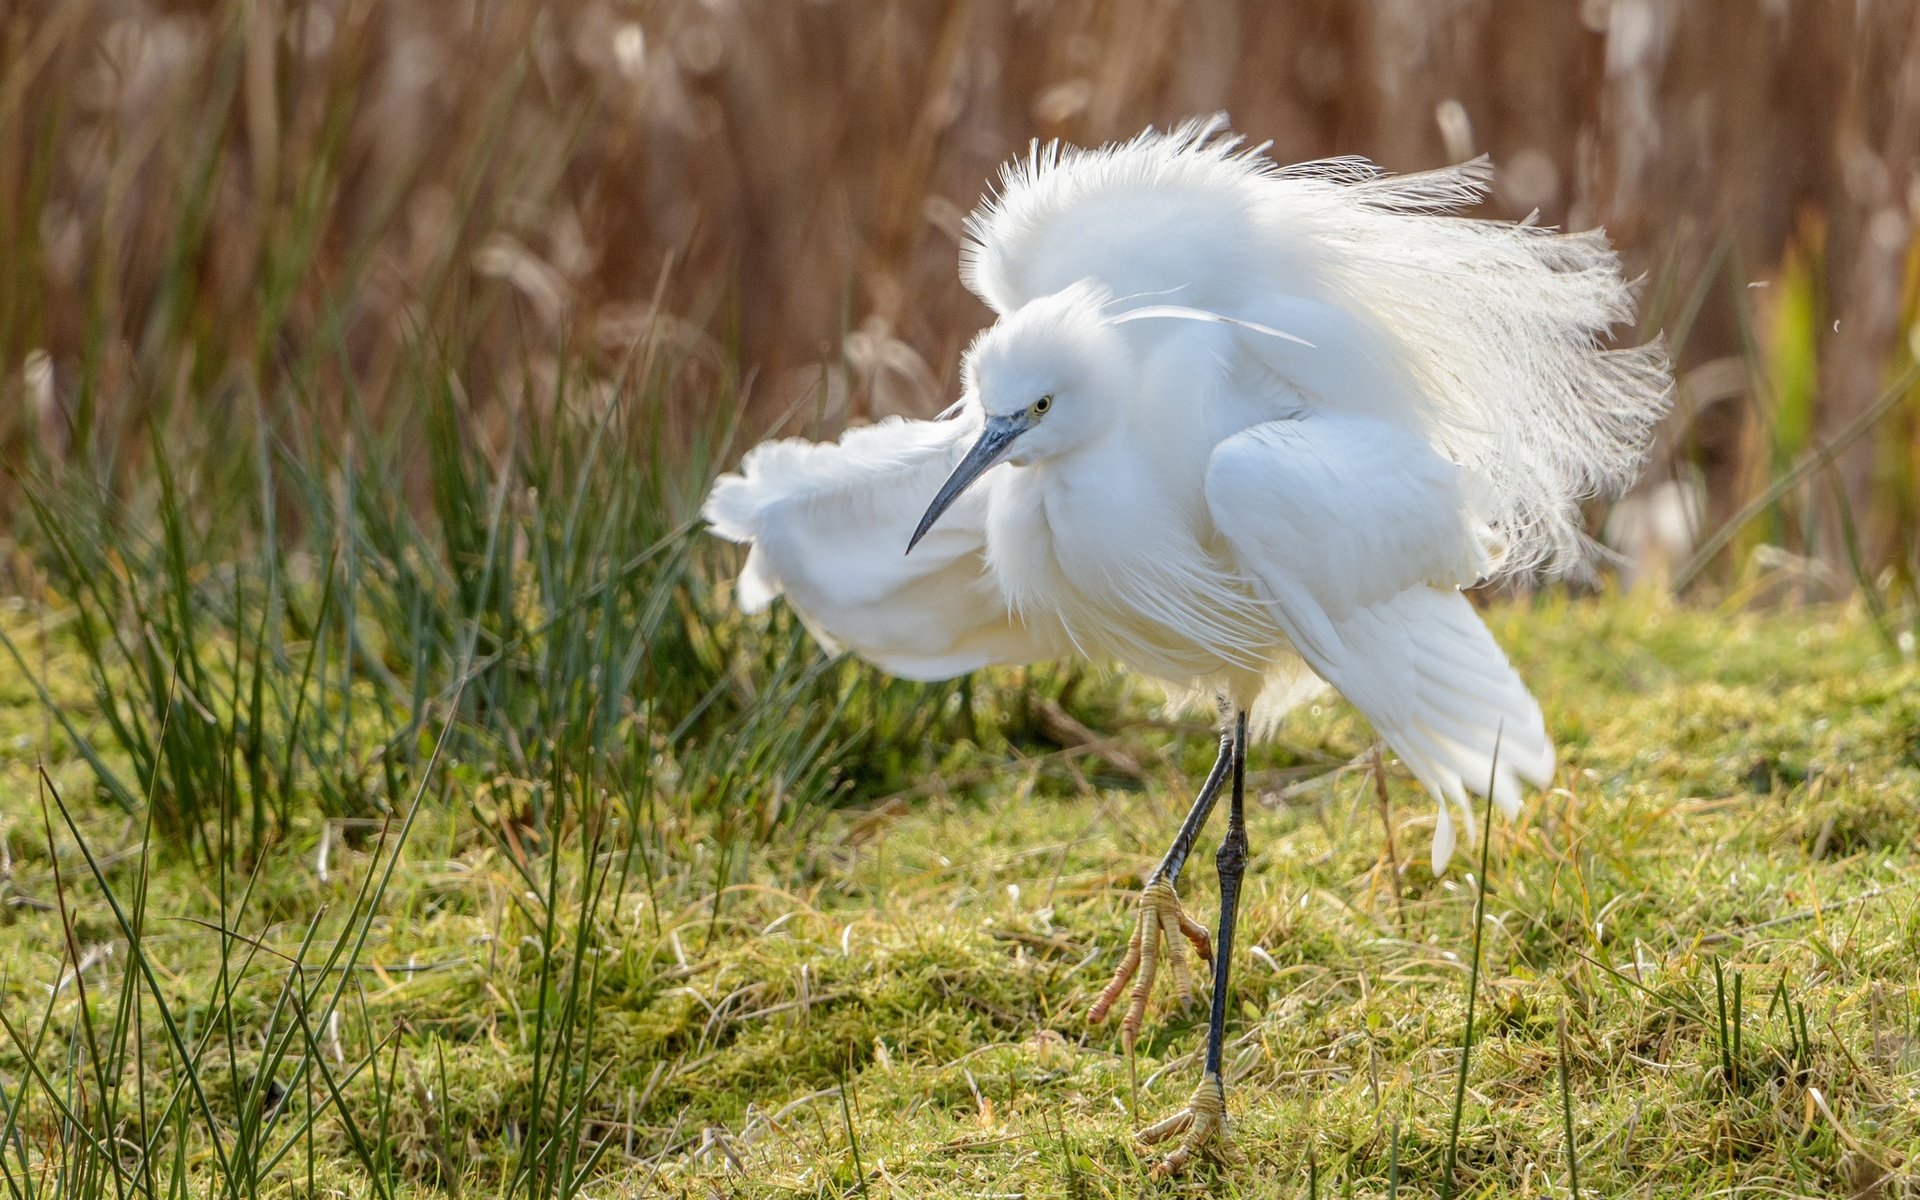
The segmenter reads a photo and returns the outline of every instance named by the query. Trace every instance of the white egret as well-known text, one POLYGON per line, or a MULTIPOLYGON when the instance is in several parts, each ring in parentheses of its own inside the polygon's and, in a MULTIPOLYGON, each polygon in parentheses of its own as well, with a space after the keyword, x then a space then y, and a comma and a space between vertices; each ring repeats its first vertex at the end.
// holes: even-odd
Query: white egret
POLYGON ((1219 700, 1226 718, 1219 756, 1168 854, 1149 878, 1126 957, 1091 1013, 1097 1021, 1133 983, 1122 1031, 1129 1055, 1163 960, 1183 1001, 1192 993, 1183 939, 1209 958, 1207 934, 1182 911, 1174 888, 1219 789, 1232 778, 1227 832, 1218 852, 1221 897, 1205 1072, 1188 1108, 1142 1132, 1143 1140, 1181 1139, 1160 1167, 1173 1171, 1226 1130, 1221 1059, 1237 896, 1247 857, 1242 788, 1246 742, 1326 681, 1363 713, 1439 806, 1431 863, 1440 872, 1455 848, 1455 813, 1475 837, 1469 791, 1485 792, 1511 817, 1526 783, 1547 783, 1555 757, 1539 708, 1460 589, 1491 578, 1579 569, 1589 557, 1577 503, 1629 484, 1671 390, 1660 345, 1608 350, 1601 340, 1632 315, 1630 296, 1605 236, 1454 216, 1486 189, 1485 161, 1398 178, 1355 158, 1281 167, 1239 144, 1219 117, 1095 150, 1038 144, 970 218, 961 275, 998 316, 966 354, 961 400, 938 421, 891 420, 849 431, 834 445, 779 440, 757 447, 715 485, 704 511, 717 535, 751 545, 737 593, 749 611, 783 593, 816 637, 902 676, 924 680, 1071 654, 1110 660, 1219 700))

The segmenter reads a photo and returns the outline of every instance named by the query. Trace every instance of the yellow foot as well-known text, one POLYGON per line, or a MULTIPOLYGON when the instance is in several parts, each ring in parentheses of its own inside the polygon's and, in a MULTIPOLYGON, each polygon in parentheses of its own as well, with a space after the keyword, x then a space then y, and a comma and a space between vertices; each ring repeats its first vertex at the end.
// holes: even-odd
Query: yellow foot
POLYGON ((1163 953, 1171 973, 1178 1002, 1183 1008, 1191 1003, 1194 993, 1193 974, 1185 952, 1185 943, 1190 941, 1201 960, 1212 963, 1211 943, 1204 928, 1186 916, 1171 882, 1159 877, 1150 882, 1139 898, 1137 922, 1124 958, 1088 1013, 1092 1023, 1103 1021, 1131 980, 1133 984, 1128 1007, 1122 1022, 1122 1036, 1129 1053, 1143 1023, 1148 1003, 1163 953))
POLYGON ((1141 1131, 1137 1138, 1142 1145, 1152 1145, 1178 1137, 1180 1142, 1152 1170, 1156 1177, 1165 1178, 1181 1170, 1197 1153, 1210 1152, 1226 1161, 1236 1161, 1240 1156, 1227 1140, 1224 1089, 1220 1077, 1210 1072, 1205 1075, 1185 1108, 1141 1131))

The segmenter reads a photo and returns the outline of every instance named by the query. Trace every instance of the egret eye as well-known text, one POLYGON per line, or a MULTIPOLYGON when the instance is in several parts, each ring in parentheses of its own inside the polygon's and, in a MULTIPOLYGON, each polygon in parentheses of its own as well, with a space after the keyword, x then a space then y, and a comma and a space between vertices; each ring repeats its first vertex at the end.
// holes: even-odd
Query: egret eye
POLYGON ((1033 417, 1043 416, 1051 409, 1054 397, 1050 394, 1044 394, 1031 407, 1030 411, 1033 417))

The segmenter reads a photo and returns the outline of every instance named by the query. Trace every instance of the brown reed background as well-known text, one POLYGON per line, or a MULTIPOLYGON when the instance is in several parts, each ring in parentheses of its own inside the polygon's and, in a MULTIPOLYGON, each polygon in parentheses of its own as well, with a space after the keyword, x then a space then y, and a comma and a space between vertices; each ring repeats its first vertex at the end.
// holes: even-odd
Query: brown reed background
POLYGON ((1864 415, 1873 429, 1771 503, 1734 549, 1766 542, 1853 579, 1912 579, 1920 455, 1920 391, 1873 410, 1914 359, 1920 191, 1920 5, 1901 0, 1297 0, 1270 3, 711 0, 541 5, 522 0, 15 1, 0 6, 0 379, 0 506, 17 499, 22 473, 89 470, 107 485, 136 491, 151 448, 214 464, 256 412, 317 435, 402 424, 419 387, 451 381, 480 433, 499 446, 519 404, 551 396, 565 362, 611 378, 639 341, 674 354, 669 415, 652 436, 671 444, 746 387, 749 427, 763 428, 799 408, 816 427, 888 412, 930 413, 948 396, 958 354, 987 315, 955 278, 958 225, 1000 162, 1035 137, 1097 142, 1220 108, 1282 160, 1360 153, 1405 172, 1489 151, 1500 169, 1492 214, 1610 229, 1645 285, 1648 320, 1676 342, 1684 386, 1652 473, 1683 482, 1628 540, 1680 518, 1712 529, 1864 415))

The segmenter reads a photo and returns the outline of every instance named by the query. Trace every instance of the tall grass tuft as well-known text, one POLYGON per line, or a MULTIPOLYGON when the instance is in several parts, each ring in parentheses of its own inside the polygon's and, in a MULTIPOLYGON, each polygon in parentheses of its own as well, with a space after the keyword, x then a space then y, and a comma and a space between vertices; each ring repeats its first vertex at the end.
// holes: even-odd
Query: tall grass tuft
POLYGON ((350 1156, 381 1195, 392 1195, 391 1167, 342 1095, 358 1075, 376 1072, 385 1038, 367 1037, 360 1057, 345 1059, 336 1033, 368 934, 428 790, 442 778, 438 769, 450 725, 434 741, 412 794, 390 797, 398 817, 385 828, 347 913, 336 922, 313 921, 291 955, 271 950, 263 940, 242 933, 257 876, 231 877, 223 867, 212 879, 221 920, 195 925, 215 946, 211 977, 163 979, 146 946, 154 933, 148 903, 153 826, 144 829, 131 889, 122 888, 51 776, 40 774, 48 853, 56 864, 69 847, 86 866, 85 879, 55 874, 59 907, 66 919, 66 973, 33 1028, 0 1014, 8 1045, 26 1069, 11 1089, 0 1080, 0 1176, 13 1196, 184 1194, 187 1188, 213 1195, 251 1197, 296 1152, 313 1162, 316 1124, 324 1115, 339 1120, 350 1156), (126 962, 117 994, 88 1002, 87 972, 71 913, 101 904, 111 916, 115 951, 126 962), (66 981, 80 991, 74 1026, 59 1032, 52 1027, 66 981), (64 1037, 66 1060, 56 1074, 44 1068, 54 1037, 64 1037), (28 1140, 49 1139, 53 1152, 28 1140))
MULTIPOLYGON (((972 732, 965 699, 953 688, 918 689, 821 656, 789 617, 752 629, 728 612, 721 566, 689 519, 731 431, 724 419, 690 433, 670 460, 660 450, 671 362, 652 340, 634 348, 626 375, 606 380, 570 364, 520 400, 498 453, 478 444, 466 389, 447 381, 418 393, 419 450, 412 427, 380 434, 363 421, 344 443, 294 449, 263 420, 260 452, 246 482, 176 475, 158 446, 153 491, 135 502, 73 475, 30 474, 21 480, 35 520, 46 591, 66 604, 92 692, 88 712, 73 712, 41 693, 111 799, 133 815, 150 810, 161 844, 230 863, 249 863, 300 815, 376 819, 420 768, 426 732, 450 720, 452 750, 466 769, 543 778, 557 761, 581 762, 614 795, 667 778, 687 817, 716 813, 732 833, 763 839, 827 800, 900 782, 945 741, 972 732), (415 457, 425 457, 428 512, 415 513, 407 486, 415 457), (257 494, 263 503, 219 529, 195 514, 242 509, 257 494), (298 497, 298 522, 282 519, 280 497, 298 497)), ((416 367, 423 379, 458 380, 425 346, 416 367)), ((4 650, 29 678, 38 668, 3 632, 4 650)))

